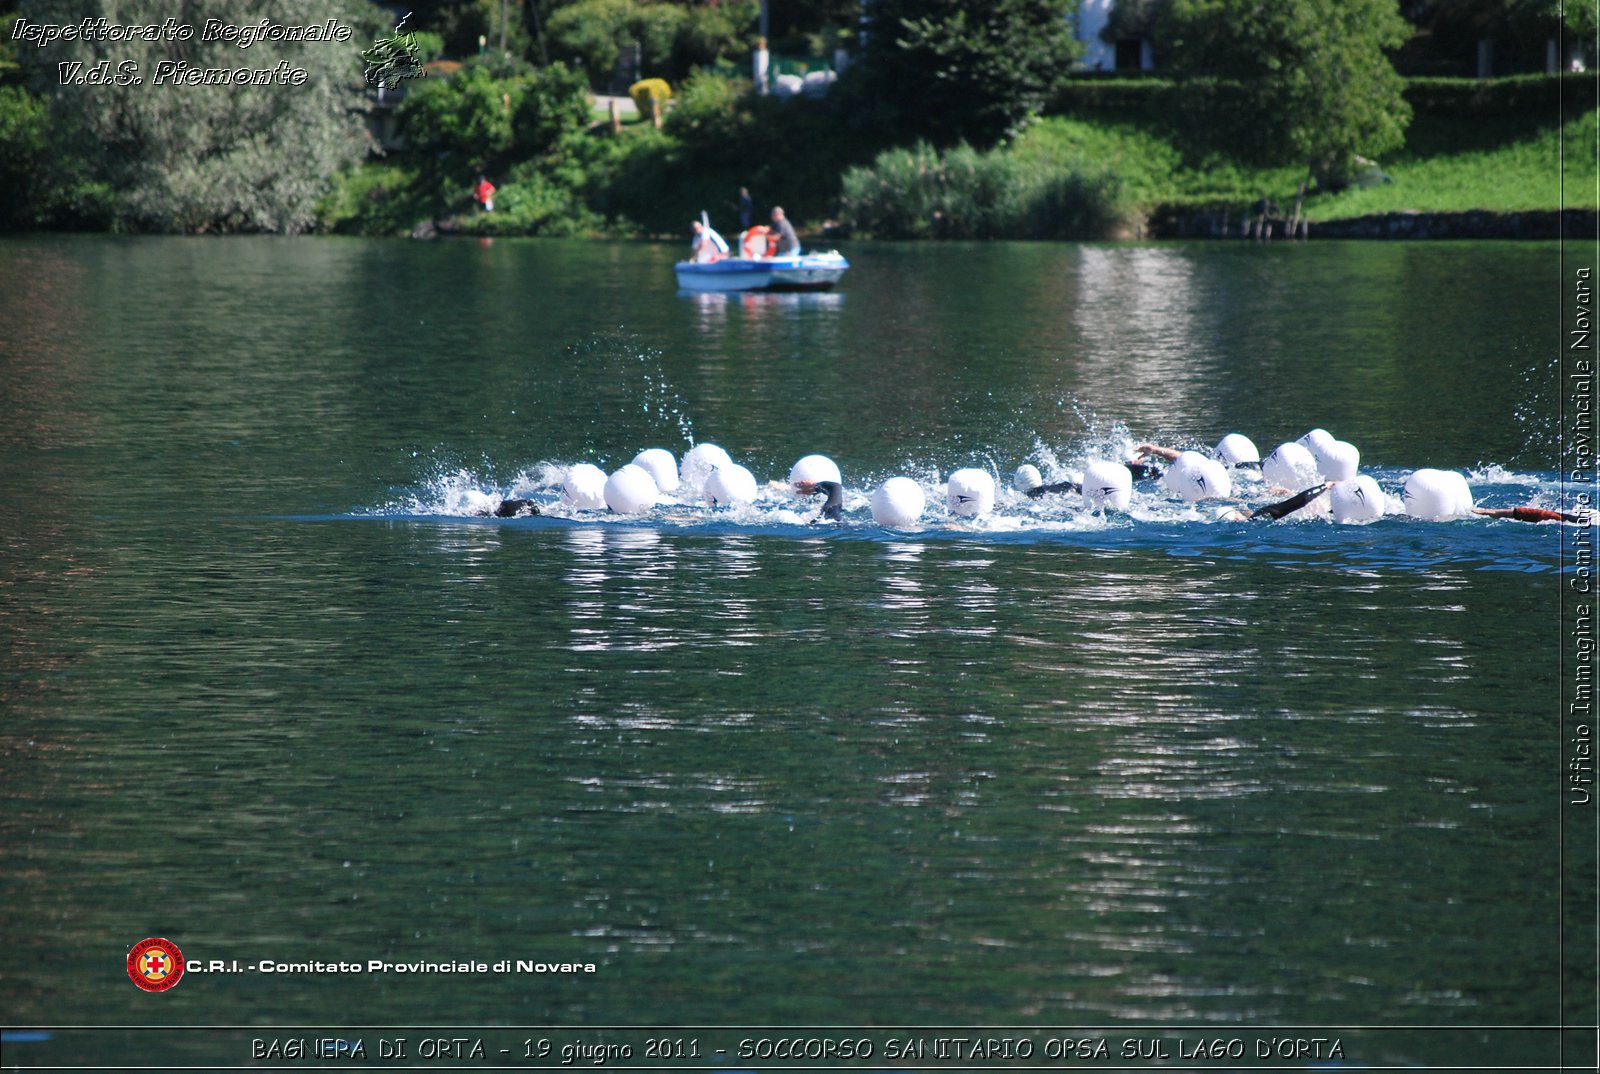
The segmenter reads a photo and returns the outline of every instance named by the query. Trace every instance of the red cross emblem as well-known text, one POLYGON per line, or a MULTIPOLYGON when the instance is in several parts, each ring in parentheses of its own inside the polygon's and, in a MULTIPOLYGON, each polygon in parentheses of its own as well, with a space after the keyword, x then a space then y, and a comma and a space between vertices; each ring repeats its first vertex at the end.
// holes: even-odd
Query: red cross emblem
POLYGON ((128 974, 136 985, 147 991, 163 991, 176 985, 183 974, 185 962, 181 953, 175 944, 163 938, 154 937, 143 940, 132 948, 128 956, 127 965, 128 974))

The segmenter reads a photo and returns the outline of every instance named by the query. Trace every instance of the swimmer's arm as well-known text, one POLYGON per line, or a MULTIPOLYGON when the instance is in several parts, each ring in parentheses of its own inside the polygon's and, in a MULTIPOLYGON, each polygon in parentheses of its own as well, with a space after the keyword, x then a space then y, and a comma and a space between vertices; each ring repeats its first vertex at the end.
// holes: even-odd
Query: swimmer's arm
POLYGON ((1266 518, 1272 520, 1278 520, 1304 507, 1328 488, 1329 483, 1323 483, 1304 490, 1287 499, 1255 509, 1248 516, 1252 518, 1266 518))
POLYGON ((1024 491, 1026 496, 1037 499, 1047 494, 1071 492, 1081 493, 1082 487, 1080 483, 1068 480, 1060 482, 1035 486, 1024 491))
POLYGON ((1578 523, 1583 521, 1579 516, 1557 511, 1525 506, 1526 507, 1493 509, 1474 507, 1473 514, 1496 518, 1502 518, 1525 522, 1561 521, 1571 523, 1578 523))
POLYGON ((1150 443, 1140 443, 1135 449, 1135 457, 1146 457, 1150 456, 1157 457, 1170 461, 1174 461, 1183 453, 1179 450, 1150 443))

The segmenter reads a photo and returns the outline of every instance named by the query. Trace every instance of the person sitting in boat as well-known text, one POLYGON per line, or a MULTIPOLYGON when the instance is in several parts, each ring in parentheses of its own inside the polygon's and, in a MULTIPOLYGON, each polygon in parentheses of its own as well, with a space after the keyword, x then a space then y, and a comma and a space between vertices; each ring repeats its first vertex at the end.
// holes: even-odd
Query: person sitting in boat
POLYGON ((787 219, 783 209, 775 206, 771 211, 772 229, 777 235, 776 247, 772 250, 772 257, 797 256, 800 252, 800 242, 793 226, 787 219))
POLYGON ((700 221, 693 221, 693 235, 691 242, 691 260, 697 263, 707 263, 715 261, 727 255, 729 247, 725 240, 707 223, 700 221))

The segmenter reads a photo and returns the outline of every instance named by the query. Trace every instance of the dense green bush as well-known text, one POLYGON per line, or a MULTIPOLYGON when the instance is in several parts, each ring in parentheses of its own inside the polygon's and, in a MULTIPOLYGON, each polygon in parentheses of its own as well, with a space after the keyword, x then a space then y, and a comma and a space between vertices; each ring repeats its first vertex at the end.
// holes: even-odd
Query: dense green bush
POLYGON ((549 21, 547 31, 552 57, 573 63, 582 69, 592 88, 603 89, 611 79, 622 45, 636 42, 640 47, 641 75, 671 75, 671 56, 678 33, 686 17, 684 9, 670 4, 638 3, 633 0, 578 0, 555 11, 549 21))
POLYGON ((473 212, 461 218, 463 229, 473 234, 505 234, 554 236, 558 237, 583 235, 600 230, 602 221, 585 206, 574 189, 544 171, 537 162, 526 162, 515 168, 496 191, 494 213, 473 212))
POLYGON ((370 161, 364 165, 339 174, 328 192, 317 202, 319 228, 325 232, 372 235, 401 235, 409 233, 416 223, 434 216, 435 200, 433 192, 424 188, 415 171, 392 161, 370 161))
POLYGON ((512 118, 514 150, 519 156, 546 153, 564 136, 571 132, 580 131, 588 124, 590 115, 590 97, 582 74, 558 62, 539 69, 525 79, 523 95, 514 109, 512 118))
POLYGON ((681 136, 696 137, 702 133, 709 138, 726 137, 736 126, 741 102, 749 98, 753 87, 751 80, 743 78, 728 78, 709 73, 703 69, 696 69, 680 87, 675 104, 666 121, 668 128, 681 136))
POLYGON ((676 84, 681 83, 697 68, 731 62, 747 70, 754 35, 759 24, 759 0, 724 0, 720 3, 690 6, 675 35, 670 62, 664 74, 676 84))
MULTIPOLYGON (((257 41, 244 57, 237 45, 226 41, 111 40, 91 35, 19 51, 17 60, 49 109, 49 189, 60 204, 52 224, 77 227, 98 216, 120 230, 185 232, 299 232, 315 224, 317 203, 335 174, 365 156, 370 144, 362 115, 368 98, 359 77, 357 49, 308 48, 294 42, 257 41), (105 86, 60 79, 58 64, 133 64, 148 79, 163 61, 183 61, 196 69, 271 70, 279 60, 307 73, 302 84, 233 84, 224 89, 105 86)), ((274 21, 311 24, 333 16, 349 23, 358 39, 369 39, 381 26, 377 8, 358 3, 281 0, 272 7, 274 21)), ((112 0, 87 0, 50 6, 39 0, 25 9, 36 22, 75 22, 99 17, 118 24, 130 9, 112 0)), ((239 5, 217 0, 189 0, 179 22, 198 27, 209 17, 237 19, 239 5)))
POLYGON ((686 233, 690 221, 706 210, 719 230, 729 230, 736 213, 739 187, 749 187, 761 211, 780 203, 803 230, 821 223, 833 207, 844 167, 869 161, 879 147, 832 100, 782 100, 750 94, 750 82, 697 71, 686 80, 660 132, 645 124, 628 124, 619 137, 595 132, 584 143, 606 147, 603 155, 585 161, 581 187, 593 208, 622 233, 665 235, 686 233))
POLYGON ((1557 76, 1539 74, 1483 80, 1472 78, 1413 78, 1406 80, 1405 97, 1417 114, 1434 113, 1467 116, 1499 116, 1521 114, 1531 122, 1547 124, 1559 122, 1563 113, 1570 116, 1596 108, 1597 83, 1593 73, 1567 73, 1557 76))
POLYGON ((1410 29, 1391 0, 1175 0, 1160 17, 1160 36, 1181 90, 1173 97, 1181 131, 1206 149, 1222 149, 1238 160, 1259 165, 1305 164, 1320 182, 1335 186, 1349 177, 1359 155, 1378 156, 1402 145, 1411 110, 1402 96, 1403 82, 1387 56, 1408 38, 1410 29))
POLYGON ((718 4, 683 6, 639 0, 579 0, 555 10, 548 23, 550 55, 581 67, 593 89, 604 89, 612 78, 622 46, 632 43, 640 45, 640 74, 679 83, 697 66, 745 60, 758 19, 758 0, 731 0, 718 4))
POLYGON ((20 87, 0 85, 0 188, 8 192, 0 201, 0 229, 24 228, 36 225, 44 217, 47 207, 41 203, 46 193, 38 179, 47 159, 47 110, 45 104, 20 87))
POLYGON ((1168 118, 1173 110, 1175 84, 1171 79, 1155 77, 1136 78, 1075 76, 1057 86, 1044 110, 1046 115, 1112 116, 1118 119, 1160 121, 1168 118))
POLYGON ((838 88, 851 103, 881 109, 883 142, 923 139, 937 145, 972 144, 987 148, 1017 135, 1038 113, 1082 47, 1072 35, 1072 13, 1077 5, 1061 0, 873 0, 872 29, 862 56, 845 71, 838 88))
POLYGON ((942 153, 923 143, 909 149, 893 149, 880 154, 870 167, 850 168, 843 177, 843 213, 848 224, 877 237, 916 239, 1092 239, 1108 237, 1122 227, 1126 215, 1120 179, 1112 172, 1091 167, 1062 168, 1000 150, 982 154, 964 145, 942 153))
POLYGON ((482 170, 511 147, 514 134, 513 114, 520 104, 525 90, 522 82, 496 78, 483 65, 469 63, 451 77, 423 79, 412 87, 396 113, 400 131, 409 149, 443 171, 472 172, 482 170))
POLYGON ((513 75, 497 78, 488 65, 473 61, 449 78, 428 79, 410 92, 398 111, 399 128, 406 142, 408 159, 416 166, 419 180, 452 197, 479 172, 498 172, 514 161, 536 158, 550 151, 566 133, 583 129, 589 118, 589 98, 581 75, 559 63, 532 71, 522 64, 513 75))

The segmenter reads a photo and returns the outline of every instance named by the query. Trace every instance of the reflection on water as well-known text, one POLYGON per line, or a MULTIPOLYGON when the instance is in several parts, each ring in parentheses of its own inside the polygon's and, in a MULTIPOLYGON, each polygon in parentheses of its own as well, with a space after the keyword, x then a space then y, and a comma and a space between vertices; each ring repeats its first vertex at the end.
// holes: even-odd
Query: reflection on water
MULTIPOLYGON (((1218 356, 1201 347, 1193 320, 1204 299, 1195 286, 1193 263, 1185 249, 1172 247, 1082 247, 1077 248, 1077 300, 1070 305, 1074 328, 1082 342, 1075 363, 1082 397, 1094 403, 1110 398, 1139 398, 1138 412, 1117 415, 1150 428, 1163 428, 1173 416, 1208 407, 1205 396, 1213 389, 1218 356)), ((1257 417, 1242 415, 1236 420, 1253 424, 1257 417)))

